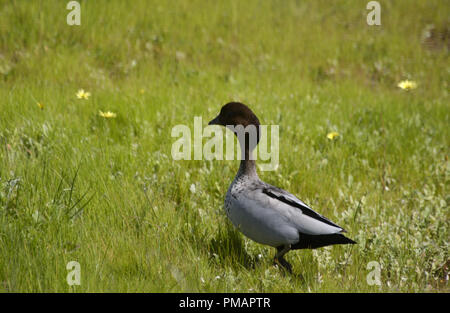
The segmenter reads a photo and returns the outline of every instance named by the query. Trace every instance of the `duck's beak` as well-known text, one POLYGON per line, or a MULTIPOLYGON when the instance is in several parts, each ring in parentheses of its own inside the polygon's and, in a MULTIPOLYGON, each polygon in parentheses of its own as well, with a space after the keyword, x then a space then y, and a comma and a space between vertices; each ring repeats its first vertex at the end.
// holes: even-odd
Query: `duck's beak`
POLYGON ((221 125, 220 121, 219 120, 219 116, 216 117, 207 124, 209 125, 221 125))

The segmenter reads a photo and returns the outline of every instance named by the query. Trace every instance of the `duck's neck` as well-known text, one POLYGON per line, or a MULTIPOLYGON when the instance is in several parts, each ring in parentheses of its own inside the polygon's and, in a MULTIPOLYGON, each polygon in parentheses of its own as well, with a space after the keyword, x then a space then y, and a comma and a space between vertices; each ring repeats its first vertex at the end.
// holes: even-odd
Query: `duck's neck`
POLYGON ((256 163, 252 156, 253 152, 246 148, 240 151, 244 150, 242 155, 245 157, 241 159, 241 160, 239 169, 237 175, 238 177, 243 176, 245 176, 253 178, 258 178, 257 172, 256 169, 256 163))

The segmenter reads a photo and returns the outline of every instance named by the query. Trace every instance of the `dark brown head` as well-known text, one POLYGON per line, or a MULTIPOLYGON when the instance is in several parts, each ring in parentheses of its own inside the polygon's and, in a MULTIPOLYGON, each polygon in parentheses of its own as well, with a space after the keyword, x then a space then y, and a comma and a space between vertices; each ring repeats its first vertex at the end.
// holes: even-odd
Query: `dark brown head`
POLYGON ((208 123, 211 125, 234 126, 241 125, 245 127, 249 125, 253 125, 259 127, 260 124, 258 119, 254 113, 245 105, 239 102, 231 102, 224 105, 221 110, 219 115, 208 123))
MULTIPOLYGON (((254 113, 245 105, 239 102, 231 102, 224 105, 221 110, 219 115, 217 117, 210 121, 208 125, 221 125, 231 129, 238 137, 240 142, 244 143, 242 139, 246 138, 245 142, 250 143, 250 148, 253 149, 259 141, 260 133, 260 123, 258 119, 254 113), (251 138, 251 134, 252 128, 255 132, 256 142, 253 144, 251 144, 252 140, 249 140, 249 135, 251 138), (241 133, 243 127, 245 133, 241 133), (245 135, 245 137, 241 137, 241 135, 245 135)), ((248 143, 246 146, 248 147, 248 143)))

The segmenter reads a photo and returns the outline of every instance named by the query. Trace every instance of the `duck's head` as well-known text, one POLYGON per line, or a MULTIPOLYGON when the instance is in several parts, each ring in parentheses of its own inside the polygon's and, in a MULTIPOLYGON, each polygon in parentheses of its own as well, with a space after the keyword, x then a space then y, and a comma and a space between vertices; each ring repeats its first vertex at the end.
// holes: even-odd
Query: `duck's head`
POLYGON ((239 102, 231 102, 224 105, 221 109, 219 115, 209 122, 208 125, 219 125, 224 126, 230 129, 237 135, 240 142, 244 142, 242 139, 250 143, 250 147, 254 148, 259 141, 260 133, 260 123, 256 115, 246 105, 239 102), (252 133, 253 132, 254 136, 252 139, 252 133), (256 144, 251 144, 253 141, 256 144))
POLYGON ((258 119, 256 116, 246 105, 239 102, 231 102, 224 105, 221 109, 220 113, 217 117, 210 121, 208 125, 236 126, 239 125, 246 127, 249 125, 253 125, 259 127, 260 124, 258 119))

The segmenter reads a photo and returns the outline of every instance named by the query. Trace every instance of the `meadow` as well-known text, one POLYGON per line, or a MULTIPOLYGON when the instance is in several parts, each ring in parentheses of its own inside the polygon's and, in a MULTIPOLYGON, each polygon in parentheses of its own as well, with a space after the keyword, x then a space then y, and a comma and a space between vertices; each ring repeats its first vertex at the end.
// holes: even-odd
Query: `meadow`
POLYGON ((66 1, 28 1, 0 0, 0 292, 449 292, 449 150, 450 6, 447 0, 381 1, 381 26, 367 26, 367 1, 270 1, 192 1, 81 1, 81 25, 68 26, 66 1), (204 127, 228 101, 240 101, 250 106, 265 125, 280 125, 280 158, 278 170, 258 172, 262 180, 290 191, 319 212, 344 227, 358 244, 289 252, 286 259, 293 265, 294 275, 286 275, 272 265, 274 249, 251 242, 233 228, 222 209, 225 194, 239 166, 239 160, 173 160, 171 129, 181 123, 193 128, 194 116, 202 117, 204 127), (68 262, 80 263, 81 285, 67 285, 68 262), (397 85, 407 79, 417 83, 416 89, 404 90, 397 85), (379 264, 379 284, 370 283, 376 269, 379 264), (331 131, 339 134, 333 140, 326 137, 331 131))

